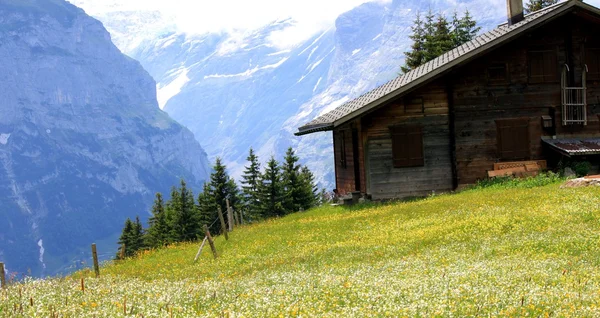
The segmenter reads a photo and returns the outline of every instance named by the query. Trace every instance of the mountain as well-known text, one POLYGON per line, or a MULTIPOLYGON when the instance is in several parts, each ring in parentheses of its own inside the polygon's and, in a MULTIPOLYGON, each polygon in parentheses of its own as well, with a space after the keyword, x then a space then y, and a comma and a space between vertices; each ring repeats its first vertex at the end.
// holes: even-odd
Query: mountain
POLYGON ((116 240, 126 217, 147 216, 155 191, 165 192, 184 177, 193 189, 200 189, 209 172, 207 156, 191 132, 174 121, 157 106, 156 83, 137 61, 122 54, 111 41, 110 36, 101 23, 85 14, 82 10, 63 0, 0 0, 0 114, 0 237, 0 258, 11 272, 29 273, 36 276, 54 274, 87 259, 91 242, 98 242, 100 251, 105 258, 114 255, 116 240))
POLYGON ((292 136, 297 127, 322 113, 391 79, 397 75, 404 60, 404 53, 410 45, 408 35, 417 11, 424 12, 431 8, 435 12, 443 12, 449 16, 456 10, 461 14, 467 7, 485 31, 504 21, 505 0, 486 1, 482 0, 390 1, 368 2, 339 16, 331 27, 316 34, 304 42, 284 49, 273 42, 273 36, 293 28, 297 23, 292 19, 282 19, 266 25, 261 28, 240 33, 218 33, 192 34, 178 32, 172 20, 156 11, 134 11, 120 10, 117 4, 109 10, 102 11, 93 6, 98 1, 88 0, 73 0, 84 8, 95 11, 125 53, 139 61, 157 81, 159 102, 169 114, 199 136, 210 157, 222 156, 234 175, 241 174, 249 146, 254 146, 263 161, 273 154, 280 158, 289 145, 296 147, 302 159, 315 173, 322 186, 330 189, 334 187, 333 155, 331 149, 331 134, 323 133, 300 137, 292 136))

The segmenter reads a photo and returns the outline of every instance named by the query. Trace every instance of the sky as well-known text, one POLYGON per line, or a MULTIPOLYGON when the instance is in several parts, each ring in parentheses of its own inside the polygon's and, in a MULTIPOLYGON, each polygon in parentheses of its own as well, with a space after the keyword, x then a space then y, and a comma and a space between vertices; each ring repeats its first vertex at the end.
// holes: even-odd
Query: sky
POLYGON ((295 26, 287 29, 282 33, 273 35, 275 40, 281 47, 290 46, 307 38, 314 34, 331 26, 339 15, 363 3, 372 1, 387 2, 392 0, 68 0, 83 8, 88 14, 97 16, 113 11, 139 11, 144 10, 159 11, 166 17, 171 17, 179 31, 192 34, 211 32, 221 32, 238 33, 255 29, 277 20, 292 17, 296 22, 295 26))

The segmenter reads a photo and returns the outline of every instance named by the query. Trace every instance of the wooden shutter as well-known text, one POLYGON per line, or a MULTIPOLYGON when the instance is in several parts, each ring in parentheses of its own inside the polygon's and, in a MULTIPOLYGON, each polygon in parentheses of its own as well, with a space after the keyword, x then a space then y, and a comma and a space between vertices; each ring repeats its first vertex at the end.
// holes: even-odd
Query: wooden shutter
POLYGON ((558 63, 556 50, 544 50, 542 51, 530 51, 528 55, 529 71, 529 83, 552 83, 558 81, 558 63))
POLYGON ((500 159, 505 160, 529 159, 530 155, 529 130, 529 118, 520 118, 516 119, 508 119, 496 120, 498 149, 500 159))
POLYGON ((344 132, 343 130, 338 132, 338 138, 337 142, 339 151, 339 167, 343 168, 347 168, 346 146, 345 130, 344 132))
POLYGON ((395 126, 391 128, 392 142, 393 163, 395 168, 405 167, 424 166, 423 143, 423 138, 422 127, 418 126, 395 126))
POLYGON ((589 48, 585 50, 585 62, 588 68, 587 78, 591 80, 600 80, 600 49, 594 48, 589 48))

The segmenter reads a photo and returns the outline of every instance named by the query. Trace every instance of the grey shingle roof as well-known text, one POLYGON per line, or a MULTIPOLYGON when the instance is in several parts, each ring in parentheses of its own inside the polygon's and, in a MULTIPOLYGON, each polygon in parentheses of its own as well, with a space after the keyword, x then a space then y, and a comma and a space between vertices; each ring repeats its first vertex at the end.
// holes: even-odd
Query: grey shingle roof
POLYGON ((469 60, 482 52, 490 49, 535 26, 556 16, 574 6, 579 6, 588 8, 592 7, 576 0, 559 3, 528 15, 521 22, 511 25, 503 24, 492 30, 478 36, 474 39, 400 76, 350 101, 343 104, 331 111, 318 117, 312 121, 300 127, 296 135, 302 135, 320 131, 330 130, 339 125, 365 112, 382 104, 388 100, 401 94, 452 68, 452 67, 469 60))

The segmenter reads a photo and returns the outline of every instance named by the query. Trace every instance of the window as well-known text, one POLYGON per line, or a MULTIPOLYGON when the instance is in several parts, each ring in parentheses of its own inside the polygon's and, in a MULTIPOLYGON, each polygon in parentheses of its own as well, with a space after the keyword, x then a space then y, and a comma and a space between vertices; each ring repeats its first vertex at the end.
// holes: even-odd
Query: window
POLYGON ((338 157, 338 163, 339 167, 344 168, 348 167, 347 166, 346 153, 346 147, 345 142, 346 144, 345 135, 345 131, 342 130, 337 132, 337 139, 335 143, 337 148, 336 150, 338 157))
POLYGON ((600 80, 600 49, 596 48, 589 48, 585 50, 585 62, 588 68, 587 79, 594 80, 600 80))
POLYGON ((493 63, 488 66, 487 70, 487 74, 488 84, 506 84, 509 82, 508 71, 508 67, 506 63, 493 63))
POLYGON ((424 166, 423 143, 423 135, 421 126, 391 126, 393 162, 395 168, 407 167, 424 166))
POLYGON ((530 51, 528 55, 529 77, 529 83, 553 83, 558 82, 558 67, 557 54, 556 50, 540 50, 536 51, 530 51))
POLYGON ((498 152, 500 159, 505 160, 510 160, 529 159, 530 155, 529 130, 529 118, 518 118, 516 119, 506 119, 496 120, 498 152))

